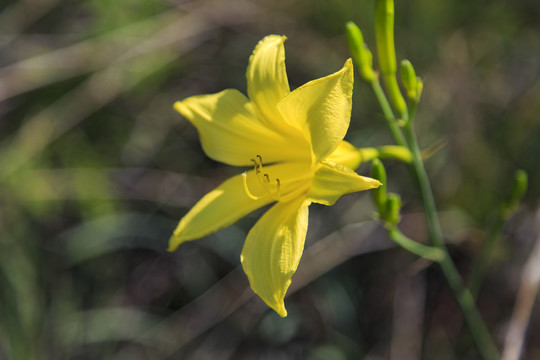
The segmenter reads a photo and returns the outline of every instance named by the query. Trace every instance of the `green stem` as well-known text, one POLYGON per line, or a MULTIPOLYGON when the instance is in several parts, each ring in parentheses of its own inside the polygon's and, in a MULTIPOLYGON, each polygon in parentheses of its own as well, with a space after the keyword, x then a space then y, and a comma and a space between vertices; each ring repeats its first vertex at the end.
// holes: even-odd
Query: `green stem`
POLYGON ((404 235, 395 225, 387 225, 386 228, 391 239, 399 245, 405 249, 419 256, 433 261, 440 262, 445 257, 445 253, 440 249, 436 247, 432 247, 424 245, 413 240, 404 235))
POLYGON ((390 105, 379 82, 379 78, 375 77, 371 82, 373 90, 381 106, 386 121, 397 144, 402 146, 406 146, 410 149, 412 156, 411 168, 416 178, 424 205, 430 238, 434 246, 442 251, 444 255, 440 263, 441 268, 452 290, 482 356, 486 360, 499 359, 499 354, 490 336, 486 326, 475 304, 474 298, 464 284, 462 279, 449 255, 444 243, 429 179, 425 170, 417 140, 412 124, 416 107, 416 102, 411 108, 409 114, 405 114, 404 127, 399 127, 390 105))
POLYGON ((390 104, 387 99, 382 88, 378 77, 374 77, 371 83, 373 90, 380 104, 384 114, 385 119, 395 140, 398 145, 408 147, 408 146, 401 130, 398 125, 390 104))
POLYGON ((474 299, 476 300, 484 274, 485 269, 491 255, 500 236, 502 228, 504 224, 504 218, 503 211, 500 209, 494 222, 486 238, 485 243, 479 258, 474 266, 469 284, 469 289, 474 299))
POLYGON ((406 126, 410 126, 409 123, 413 121, 414 117, 415 116, 418 103, 417 101, 411 100, 409 106, 409 115, 408 117, 406 126))
POLYGON ((423 164, 418 144, 411 122, 407 123, 404 129, 405 136, 409 144, 413 159, 411 166, 417 180, 421 195, 424 204, 429 233, 432 242, 434 246, 442 250, 445 254, 444 258, 440 261, 441 268, 461 308, 461 310, 475 340, 478 348, 481 354, 484 359, 499 359, 499 354, 490 336, 486 326, 480 314, 475 305, 474 298, 464 285, 462 279, 450 257, 444 243, 433 196, 429 180, 423 164))
POLYGON ((384 76, 384 80, 386 85, 387 91, 390 97, 391 102, 398 114, 400 119, 406 120, 407 115, 408 115, 407 111, 407 107, 402 95, 397 81, 395 71, 394 73, 386 74, 384 76))
POLYGON ((512 214, 516 209, 519 203, 527 190, 528 177, 526 172, 523 170, 517 170, 514 175, 514 179, 511 192, 509 198, 500 205, 493 223, 486 238, 485 244, 478 260, 473 269, 471 279, 469 284, 469 288, 475 300, 476 299, 479 291, 486 266, 496 244, 501 236, 501 232, 505 222, 512 214))

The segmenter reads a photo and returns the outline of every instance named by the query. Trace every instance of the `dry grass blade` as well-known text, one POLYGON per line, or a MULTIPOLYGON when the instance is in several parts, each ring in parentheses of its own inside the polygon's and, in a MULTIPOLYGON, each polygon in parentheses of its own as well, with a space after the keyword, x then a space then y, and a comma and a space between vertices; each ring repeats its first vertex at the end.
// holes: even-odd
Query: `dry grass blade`
MULTIPOLYGON (((521 282, 512 316, 508 328, 505 340, 504 349, 502 356, 502 360, 518 360, 521 355, 525 337, 526 330, 530 319, 532 311, 540 286, 540 233, 537 237, 535 244, 530 256, 525 265, 522 273, 521 282)), ((537 229, 540 223, 540 210, 538 210, 536 217, 537 229)))
POLYGON ((1 32, 8 35, 0 41, 0 45, 8 44, 29 26, 40 18, 59 3, 59 0, 46 0, 30 1, 19 1, 12 4, 12 5, 0 12, 0 20, 1 32))
POLYGON ((17 185, 13 190, 18 199, 26 202, 39 201, 94 200, 98 199, 141 200, 178 207, 188 207, 198 200, 198 194, 210 191, 214 186, 213 182, 207 182, 204 178, 155 169, 141 168, 120 168, 116 169, 106 168, 97 169, 87 168, 73 168, 69 169, 43 169, 26 171, 17 177, 17 185))
MULTIPOLYGON (((128 59, 125 55, 130 49, 139 47, 140 42, 147 38, 152 41, 159 40, 161 35, 156 32, 166 24, 173 23, 183 16, 176 10, 171 10, 98 37, 87 39, 66 47, 52 50, 46 53, 22 60, 0 69, 0 101, 5 100, 20 94, 60 81, 104 68, 121 58, 128 59)), ((181 35, 185 36, 193 35, 188 32, 181 35)), ((134 54, 141 55, 141 51, 134 54)))
POLYGON ((426 287, 422 277, 416 274, 411 274, 411 271, 406 271, 396 279, 396 288, 394 298, 393 325, 393 331, 391 343, 390 358, 402 360, 412 360, 421 358, 423 324, 424 318, 424 299, 426 295, 426 287))

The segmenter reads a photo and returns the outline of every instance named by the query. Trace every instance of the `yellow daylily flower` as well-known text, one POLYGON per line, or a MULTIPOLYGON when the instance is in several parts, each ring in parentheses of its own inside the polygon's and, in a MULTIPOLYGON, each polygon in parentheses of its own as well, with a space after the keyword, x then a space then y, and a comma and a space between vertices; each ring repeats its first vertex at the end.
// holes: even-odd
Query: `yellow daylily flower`
POLYGON ((241 262, 253 290, 270 307, 283 317, 287 314, 284 304, 284 297, 301 258, 308 226, 308 206, 313 202, 331 206, 344 194, 379 187, 380 181, 355 174, 354 170, 360 163, 357 149, 343 140, 350 122, 353 82, 353 68, 351 60, 347 60, 343 68, 334 74, 310 82, 290 92, 285 66, 284 36, 270 35, 260 41, 251 55, 247 71, 248 99, 237 90, 229 89, 215 94, 194 96, 175 103, 174 108, 197 128, 203 149, 210 158, 234 166, 252 166, 251 170, 230 178, 202 198, 180 221, 170 240, 169 251, 174 251, 183 242, 198 239, 233 223, 256 209, 271 203, 276 202, 258 221, 248 233, 241 255, 241 262))

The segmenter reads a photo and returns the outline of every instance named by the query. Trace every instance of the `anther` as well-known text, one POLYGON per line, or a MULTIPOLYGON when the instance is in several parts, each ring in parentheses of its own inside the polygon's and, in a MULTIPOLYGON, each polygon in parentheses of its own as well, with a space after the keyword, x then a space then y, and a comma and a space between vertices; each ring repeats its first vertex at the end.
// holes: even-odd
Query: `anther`
MULTIPOLYGON (((279 201, 280 197, 280 190, 281 184, 279 179, 275 179, 276 184, 274 189, 271 183, 272 183, 269 173, 262 173, 261 171, 263 167, 263 161, 261 155, 256 155, 256 158, 249 159, 254 163, 254 169, 260 184, 274 200, 279 201)), ((257 200, 262 198, 251 193, 248 186, 247 181, 247 171, 242 174, 244 190, 250 199, 257 200)))
POLYGON ((254 164, 254 168, 256 172, 256 174, 259 174, 260 173, 260 169, 261 165, 254 159, 250 159, 254 164))

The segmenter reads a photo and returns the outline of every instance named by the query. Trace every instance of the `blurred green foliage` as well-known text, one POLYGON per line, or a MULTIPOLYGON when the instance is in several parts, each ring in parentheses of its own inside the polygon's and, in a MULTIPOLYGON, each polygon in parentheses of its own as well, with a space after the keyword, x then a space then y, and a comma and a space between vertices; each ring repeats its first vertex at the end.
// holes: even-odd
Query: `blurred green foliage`
MULTIPOLYGON (((207 191, 238 170, 210 161, 201 151, 195 130, 171 108, 176 99, 235 87, 245 92, 245 69, 252 48, 265 34, 286 34, 287 69, 292 88, 340 68, 349 55, 343 26, 351 19, 361 27, 367 44, 374 51, 373 1, 275 0, 214 1, 176 0, 61 1, 57 0, 3 1, 0 14, 0 359, 87 359, 296 358, 323 359, 380 358, 473 359, 477 356, 457 311, 438 270, 399 249, 394 249, 372 218, 373 208, 368 195, 345 196, 334 208, 312 207, 306 252, 287 302, 289 317, 281 321, 252 296, 238 265, 243 238, 257 216, 250 217, 205 239, 184 245, 174 254, 165 253, 167 240, 178 219, 207 191)), ((508 197, 516 168, 529 173, 529 189, 521 206, 503 229, 504 239, 494 251, 479 298, 479 307, 500 346, 500 332, 512 310, 521 270, 538 233, 539 166, 540 142, 540 6, 538 2, 413 0, 396 2, 396 39, 398 59, 409 58, 425 83, 416 121, 422 148, 444 141, 446 146, 427 160, 444 230, 459 268, 466 278, 498 206, 508 197)), ((356 77, 352 124, 347 139, 358 146, 380 146, 392 143, 374 97, 362 80, 356 77)), ((421 206, 403 164, 387 163, 389 191, 401 194, 404 203, 403 232, 416 239, 425 240, 421 206)), ((538 314, 533 312, 523 358, 540 358, 538 314)))

